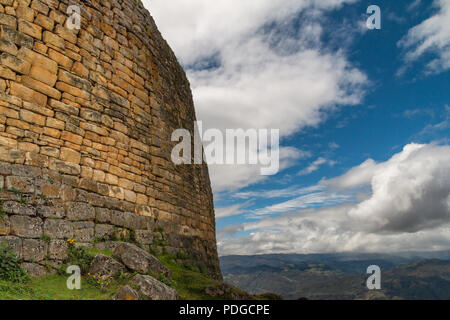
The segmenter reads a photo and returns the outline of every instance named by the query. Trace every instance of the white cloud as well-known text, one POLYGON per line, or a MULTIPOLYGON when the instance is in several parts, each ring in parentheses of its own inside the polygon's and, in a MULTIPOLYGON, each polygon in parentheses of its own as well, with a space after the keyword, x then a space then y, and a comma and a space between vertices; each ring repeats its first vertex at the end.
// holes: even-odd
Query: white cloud
POLYGON ((281 189, 270 190, 256 191, 242 192, 236 193, 231 196, 242 199, 257 198, 264 198, 268 199, 279 198, 284 198, 298 196, 317 192, 324 191, 325 186, 321 185, 314 185, 316 186, 302 188, 297 186, 292 186, 287 188, 281 189))
POLYGON ((332 112, 336 105, 351 105, 360 102, 362 94, 361 87, 366 81, 365 75, 350 66, 342 54, 324 54, 317 50, 303 50, 287 56, 282 56, 275 52, 260 38, 255 38, 243 44, 224 48, 222 54, 223 59, 220 69, 198 71, 189 73, 193 88, 198 116, 208 127, 219 128, 268 128, 280 129, 282 136, 289 135, 307 126, 315 126, 325 119, 328 112, 332 112))
POLYGON ((349 211, 349 216, 369 224, 368 229, 375 231, 390 231, 415 232, 427 228, 436 227, 445 222, 450 222, 450 208, 447 204, 447 198, 450 193, 450 146, 414 145, 407 145, 401 153, 395 156, 385 163, 379 165, 372 178, 371 184, 372 190, 372 197, 362 202, 356 207, 349 211))
POLYGON ((446 0, 435 0, 433 5, 439 9, 435 15, 424 21, 420 24, 409 30, 408 34, 399 42, 400 46, 408 50, 405 57, 408 62, 416 60, 422 57, 426 54, 430 53, 435 56, 427 65, 427 71, 433 73, 438 73, 450 69, 450 1, 446 0))
POLYGON ((215 210, 215 214, 216 218, 221 218, 233 216, 242 214, 246 211, 245 208, 251 203, 247 201, 247 202, 235 204, 235 205, 225 207, 217 208, 215 210))
MULTIPOLYGON (((245 187, 249 185, 265 181, 270 176, 263 176, 260 171, 262 166, 260 165, 239 165, 209 165, 209 171, 211 178, 212 187, 214 192, 235 191, 245 187)), ((281 147, 279 151, 280 158, 279 159, 279 168, 280 172, 293 165, 296 161, 304 156, 304 152, 295 148, 289 147, 281 147)))
POLYGON ((339 149, 340 147, 337 143, 333 142, 329 143, 328 147, 331 149, 339 149))
POLYGON ((297 174, 301 176, 308 175, 318 170, 321 166, 326 164, 330 165, 334 165, 334 161, 331 161, 326 159, 322 157, 319 157, 318 159, 313 162, 307 167, 301 170, 301 171, 297 174))
MULTIPOLYGON (((342 252, 346 251, 391 252, 409 250, 442 250, 450 248, 450 146, 410 144, 387 161, 379 164, 372 163, 356 167, 342 176, 332 180, 339 188, 352 187, 359 185, 369 185, 372 190, 371 194, 359 203, 345 203, 332 207, 294 211, 286 210, 296 207, 296 201, 300 205, 302 197, 261 209, 262 213, 285 213, 279 216, 267 218, 240 226, 240 231, 251 231, 250 235, 243 237, 225 237, 222 233, 219 239, 220 254, 234 254, 283 253, 342 252)), ((321 194, 308 195, 312 200, 321 194)))
POLYGON ((264 24, 272 22, 282 23, 304 10, 308 8, 312 15, 316 14, 321 10, 330 10, 338 7, 345 3, 351 3, 357 0, 265 0, 251 1, 229 0, 217 0, 213 3, 208 0, 143 0, 144 5, 148 8, 163 35, 174 49, 177 55, 185 65, 190 65, 221 51, 237 39, 241 40, 259 30, 264 24))
POLYGON ((410 144, 405 146, 402 152, 394 156, 387 162, 378 164, 372 159, 368 159, 361 164, 351 169, 343 175, 336 178, 321 181, 322 184, 326 185, 332 189, 342 190, 343 189, 348 189, 368 185, 372 180, 377 171, 383 171, 386 167, 396 163, 401 163, 413 152, 423 147, 423 145, 417 144, 410 144))
POLYGON ((308 208, 314 206, 334 206, 343 203, 352 201, 353 197, 349 195, 334 193, 322 192, 310 193, 312 194, 303 195, 285 202, 280 203, 266 207, 262 209, 252 210, 253 217, 263 215, 277 214, 292 211, 298 209, 308 208))
MULTIPOLYGON (((366 75, 351 65, 342 51, 332 52, 321 43, 323 13, 356 0, 262 0, 258 1, 218 0, 213 3, 208 0, 154 0, 145 1, 159 28, 185 66, 192 86, 198 119, 203 121, 205 128, 232 129, 241 128, 281 129, 281 137, 288 136, 308 126, 317 126, 339 106, 359 104, 364 94, 364 88, 368 81, 366 75), (304 13, 300 29, 291 27, 292 18, 304 13), (273 28, 262 28, 272 23, 273 28), (212 64, 213 68, 200 68, 212 64), (284 32, 276 32, 283 28, 284 32)), ((210 169, 214 190, 235 190, 265 180, 254 173, 259 169, 251 166, 232 167, 228 166, 218 166, 210 169)))
POLYGON ((364 185, 370 182, 377 167, 377 163, 371 159, 369 159, 364 162, 358 166, 351 169, 343 175, 339 177, 327 180, 323 180, 321 183, 328 186, 332 189, 347 189, 364 185))
POLYGON ((414 0, 409 6, 408 4, 407 11, 412 11, 418 8, 421 4, 421 0, 414 0))

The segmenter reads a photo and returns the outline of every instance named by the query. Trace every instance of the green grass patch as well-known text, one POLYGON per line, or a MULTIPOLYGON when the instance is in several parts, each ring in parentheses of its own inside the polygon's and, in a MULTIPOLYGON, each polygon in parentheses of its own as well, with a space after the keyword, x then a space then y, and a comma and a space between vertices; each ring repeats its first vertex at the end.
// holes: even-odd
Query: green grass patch
POLYGON ((172 271, 172 277, 169 279, 162 278, 158 276, 154 277, 170 286, 176 290, 182 300, 206 300, 215 299, 217 300, 230 298, 228 297, 211 297, 205 293, 205 288, 211 286, 219 286, 220 282, 210 278, 205 274, 194 270, 194 268, 188 268, 178 265, 175 261, 175 257, 168 255, 160 255, 156 257, 168 268, 172 271))
POLYGON ((110 300, 120 289, 124 284, 120 281, 113 281, 107 289, 101 289, 97 286, 89 282, 87 277, 82 277, 81 290, 68 290, 66 282, 69 276, 69 275, 51 275, 33 279, 25 283, 14 283, 7 281, 0 281, 0 300, 80 300, 110 300))
MULTIPOLYGON (((73 240, 69 240, 69 257, 56 275, 50 275, 39 278, 29 279, 23 282, 15 282, 10 279, 0 279, 0 300, 109 300, 113 298, 122 287, 129 283, 134 274, 121 274, 114 279, 108 280, 108 285, 104 286, 100 285, 87 274, 87 269, 94 256, 101 253, 112 258, 113 254, 110 250, 88 249, 81 247, 77 247, 73 244, 73 240), (82 275, 81 290, 69 290, 66 283, 69 275, 65 273, 67 264, 75 264, 80 266, 82 270, 82 275)), ((216 300, 231 299, 231 296, 212 297, 206 294, 205 288, 220 286, 221 282, 210 278, 205 270, 199 271, 197 267, 187 266, 184 267, 176 263, 178 257, 166 254, 156 256, 163 264, 171 270, 172 274, 172 278, 167 278, 163 276, 154 274, 150 274, 160 281, 173 288, 177 291, 181 300, 216 300)), ((261 296, 260 299, 272 299, 275 297, 269 296, 261 296)), ((239 289, 231 289, 238 293, 239 289)))
POLYGON ((93 257, 94 257, 98 254, 101 254, 109 257, 113 257, 113 252, 109 250, 102 250, 94 248, 91 248, 86 250, 87 254, 93 257))

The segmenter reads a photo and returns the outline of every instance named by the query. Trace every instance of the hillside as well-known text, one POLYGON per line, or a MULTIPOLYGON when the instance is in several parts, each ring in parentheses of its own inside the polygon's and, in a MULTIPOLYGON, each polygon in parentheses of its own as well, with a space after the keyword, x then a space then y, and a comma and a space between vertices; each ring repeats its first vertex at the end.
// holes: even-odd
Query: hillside
POLYGON ((225 281, 251 293, 273 292, 282 296, 286 299, 296 299, 303 298, 323 300, 343 299, 347 300, 362 299, 445 299, 450 297, 450 261, 437 259, 419 260, 414 261, 414 257, 381 255, 266 255, 253 257, 245 256, 233 256, 220 258, 225 281), (382 291, 369 291, 366 286, 366 281, 369 275, 365 274, 367 267, 374 264, 380 266, 382 273, 382 291))

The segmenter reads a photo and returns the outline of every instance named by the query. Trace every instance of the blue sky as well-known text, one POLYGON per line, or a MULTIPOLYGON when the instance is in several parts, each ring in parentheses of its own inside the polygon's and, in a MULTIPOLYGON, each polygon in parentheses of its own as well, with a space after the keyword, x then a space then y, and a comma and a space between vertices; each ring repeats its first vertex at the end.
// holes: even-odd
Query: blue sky
POLYGON ((259 177, 254 168, 220 167, 211 169, 217 216, 219 254, 254 254, 278 252, 311 253, 315 252, 436 250, 450 249, 450 154, 448 143, 450 124, 450 6, 447 1, 361 1, 353 0, 301 1, 262 1, 257 9, 243 2, 219 1, 215 10, 204 0, 178 1, 169 6, 162 1, 156 0, 147 5, 165 37, 186 69, 192 85, 198 116, 208 128, 282 128, 281 150, 282 170, 275 176, 259 177), (382 30, 368 30, 365 25, 367 7, 374 4, 381 8, 382 30), (242 100, 234 98, 237 92, 242 92, 242 100))

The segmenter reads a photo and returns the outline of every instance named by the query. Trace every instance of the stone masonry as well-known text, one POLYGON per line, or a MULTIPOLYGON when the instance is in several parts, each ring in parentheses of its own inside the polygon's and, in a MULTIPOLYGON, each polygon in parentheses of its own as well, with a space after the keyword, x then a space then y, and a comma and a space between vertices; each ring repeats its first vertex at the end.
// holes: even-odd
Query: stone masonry
POLYGON ((35 269, 48 264, 56 268, 67 255, 67 239, 76 239, 77 243, 88 246, 107 246, 110 240, 131 240, 149 250, 162 251, 175 255, 185 262, 205 268, 217 278, 221 278, 216 247, 214 210, 207 165, 175 166, 169 157, 176 142, 171 142, 171 134, 175 129, 186 128, 193 136, 195 116, 192 96, 188 80, 170 48, 161 36, 151 16, 138 0, 0 0, 0 205, 0 240, 9 243, 28 267, 35 269), (81 30, 67 28, 67 7, 76 4, 81 8, 81 30))

